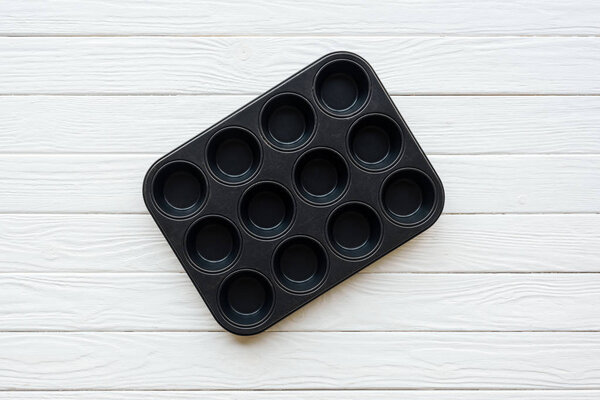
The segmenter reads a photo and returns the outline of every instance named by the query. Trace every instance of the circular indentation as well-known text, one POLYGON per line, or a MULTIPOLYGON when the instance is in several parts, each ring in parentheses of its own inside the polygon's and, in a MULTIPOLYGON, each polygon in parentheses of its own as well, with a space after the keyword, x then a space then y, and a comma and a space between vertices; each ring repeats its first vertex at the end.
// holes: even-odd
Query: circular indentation
POLYGON ((206 198, 207 190, 207 185, 205 177, 198 167, 193 164, 186 161, 173 161, 160 168, 154 177, 152 189, 153 199, 157 207, 164 213, 169 216, 176 218, 183 218, 192 215, 202 207, 206 198))
POLYGON ((228 220, 223 217, 217 216, 206 216, 194 223, 187 232, 185 240, 186 250, 189 257, 194 264, 200 269, 207 272, 220 272, 232 265, 240 252, 241 242, 240 236, 234 225, 228 220))
POLYGON ((233 323, 242 326, 250 326, 255 325, 263 321, 270 313, 274 303, 274 292, 272 286, 266 277, 254 270, 242 270, 234 273, 225 279, 220 288, 218 297, 220 309, 227 318, 233 323))
POLYGON ((244 129, 236 127, 230 127, 222 130, 215 134, 211 139, 207 147, 207 156, 208 164, 212 173, 219 179, 224 182, 234 184, 245 182, 255 174, 260 164, 261 152, 258 140, 248 131, 244 129))
POLYGON ((412 225, 417 224, 425 220, 431 213, 435 204, 435 189, 433 183, 429 177, 421 171, 413 169, 402 169, 389 176, 383 184, 381 196, 383 208, 392 221, 402 225, 412 225))
POLYGON ((333 150, 323 148, 319 148, 310 151, 301 156, 297 162, 294 171, 294 182, 296 189, 301 196, 310 202, 318 204, 328 204, 340 198, 343 194, 348 186, 349 176, 348 168, 342 156, 333 150))
POLYGON ((304 236, 298 236, 286 240, 278 246, 273 259, 273 266, 274 274, 280 284, 285 288, 293 292, 300 293, 306 293, 314 290, 323 282, 327 272, 327 258, 325 250, 321 244, 314 239, 304 236))
POLYGON ((307 100, 297 94, 285 93, 276 96, 269 100, 264 107, 261 113, 261 128, 265 137, 273 146, 282 150, 294 150, 302 146, 308 142, 312 136, 315 130, 315 114, 313 108, 307 100))
POLYGON ((387 116, 380 114, 370 114, 359 119, 350 129, 348 136, 348 145, 350 154, 355 163, 368 170, 375 171, 379 171, 387 168, 394 164, 400 155, 402 148, 402 131, 396 122, 387 116))
POLYGON ((372 253, 378 246, 382 236, 382 225, 379 217, 375 211, 367 205, 360 203, 348 203, 341 206, 334 211, 329 218, 327 225, 327 234, 329 242, 335 251, 342 256, 348 258, 360 258, 365 257, 372 253))
POLYGON ((316 98, 320 106, 327 112, 335 116, 342 117, 349 116, 360 110, 366 103, 368 99, 370 90, 370 84, 368 76, 365 70, 358 64, 349 60, 336 60, 325 65, 317 74, 315 81, 315 92, 316 98))
POLYGON ((244 225, 249 232, 261 238, 273 238, 285 232, 291 225, 293 218, 295 209, 293 200, 287 189, 277 183, 271 182, 263 182, 255 185, 246 191, 242 197, 240 205, 240 213, 241 219, 244 225))

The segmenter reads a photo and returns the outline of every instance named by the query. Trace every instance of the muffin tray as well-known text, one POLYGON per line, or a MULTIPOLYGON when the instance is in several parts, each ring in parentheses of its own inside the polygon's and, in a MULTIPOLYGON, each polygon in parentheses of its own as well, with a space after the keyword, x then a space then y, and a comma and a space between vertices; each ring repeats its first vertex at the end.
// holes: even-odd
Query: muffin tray
POLYGON ((143 193, 146 206, 216 320, 226 329, 235 334, 248 335, 262 331, 431 226, 443 211, 444 191, 441 182, 370 65, 356 54, 336 51, 323 57, 160 159, 150 168, 144 180, 143 193))

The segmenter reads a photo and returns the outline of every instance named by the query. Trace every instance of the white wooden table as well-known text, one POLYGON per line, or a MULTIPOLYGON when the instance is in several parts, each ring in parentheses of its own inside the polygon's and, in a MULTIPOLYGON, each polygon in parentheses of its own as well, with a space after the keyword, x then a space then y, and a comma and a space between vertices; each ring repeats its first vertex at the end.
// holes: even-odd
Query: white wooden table
POLYGON ((600 2, 593 0, 470 1, 466 0, 393 1, 172 1, 96 0, 25 1, 1 0, 0 13, 0 399, 100 399, 104 400, 179 399, 456 399, 599 399, 600 389, 600 2), (445 213, 434 227, 261 335, 243 338, 226 333, 215 323, 141 202, 141 185, 144 172, 155 159, 325 53, 335 50, 357 51, 373 65, 442 178, 448 195, 445 213))

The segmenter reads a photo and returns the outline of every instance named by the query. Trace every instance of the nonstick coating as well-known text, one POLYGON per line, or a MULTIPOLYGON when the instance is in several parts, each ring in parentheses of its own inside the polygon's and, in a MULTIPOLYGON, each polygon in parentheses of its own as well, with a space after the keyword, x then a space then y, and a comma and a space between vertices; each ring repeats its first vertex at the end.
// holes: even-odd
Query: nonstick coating
POLYGON ((150 168, 144 180, 143 195, 149 211, 216 320, 226 329, 235 334, 248 335, 259 333, 323 293, 430 227, 440 217, 444 204, 444 189, 439 178, 371 66, 359 56, 345 51, 326 55, 160 159, 150 168))

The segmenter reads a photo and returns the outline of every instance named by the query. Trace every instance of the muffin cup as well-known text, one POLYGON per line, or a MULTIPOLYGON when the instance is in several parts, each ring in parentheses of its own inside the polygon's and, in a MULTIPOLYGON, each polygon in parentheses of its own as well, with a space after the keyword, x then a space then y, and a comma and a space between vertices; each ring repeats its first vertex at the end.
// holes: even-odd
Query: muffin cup
POLYGON ((240 217, 244 226, 249 233, 259 238, 266 239, 272 239, 282 234, 289 229, 293 222, 295 211, 295 203, 290 193, 286 188, 279 184, 271 181, 256 183, 242 195, 240 205, 240 217))
POLYGON ((233 223, 224 217, 215 215, 211 215, 202 218, 194 223, 188 230, 185 238, 187 255, 194 265, 194 266, 203 271, 210 273, 221 272, 234 264, 240 254, 241 246, 241 238, 239 232, 233 223))
POLYGON ((381 195, 381 202, 387 216, 396 224, 408 226, 420 224, 428 219, 434 209, 436 201, 436 194, 435 187, 431 179, 423 172, 419 170, 410 168, 406 168, 397 171, 388 177, 382 186, 381 195))
POLYGON ((173 218, 185 218, 191 216, 201 209, 205 202, 207 195, 208 188, 205 176, 197 166, 187 161, 180 160, 170 162, 159 169, 155 175, 152 184, 152 194, 153 200, 157 208, 164 214, 173 218))
POLYGON ((350 203, 346 203, 337 208, 329 217, 326 228, 328 241, 335 252, 342 257, 350 259, 359 259, 367 257, 375 251, 380 244, 383 233, 382 221, 375 210, 366 204, 355 202, 350 203))
POLYGON ((331 62, 322 67, 316 76, 314 86, 315 97, 320 107, 327 113, 336 117, 348 117, 360 111, 366 104, 369 98, 370 92, 370 79, 364 68, 354 61, 346 59, 339 59, 331 62))
POLYGON ((269 100, 263 108, 260 117, 261 125, 261 130, 265 138, 271 145, 277 149, 285 151, 291 151, 299 149, 309 142, 316 130, 316 118, 314 109, 308 101, 303 97, 297 94, 291 93, 284 93, 275 96, 269 100))
POLYGON ((315 290, 323 283, 328 271, 328 261, 326 252, 323 246, 316 240, 307 236, 296 236, 288 239, 281 243, 274 253, 273 262, 273 273, 280 285, 287 290, 294 293, 307 293, 315 290))
POLYGON ((273 308, 274 302, 274 293, 273 286, 265 276, 257 271, 248 269, 243 269, 233 273, 224 280, 219 289, 218 300, 219 307, 221 311, 230 322, 238 326, 247 327, 259 324, 268 317, 273 308))
POLYGON ((261 150, 260 145, 257 139, 249 130, 238 127, 229 127, 218 132, 210 141, 207 147, 206 158, 208 162, 209 169, 216 178, 222 182, 235 185, 246 182, 256 174, 259 168, 261 160, 261 150))
POLYGON ((360 167, 366 170, 375 172, 384 170, 394 165, 400 156, 402 149, 402 131, 396 122, 386 115, 380 114, 370 114, 360 118, 354 123, 350 129, 348 135, 348 150, 354 162, 360 167))
POLYGON ((349 170, 345 160, 340 154, 333 150, 325 148, 317 148, 310 151, 306 152, 299 158, 294 167, 293 177, 295 189, 303 199, 310 203, 321 205, 329 204, 339 199, 345 192, 349 183, 349 170))

